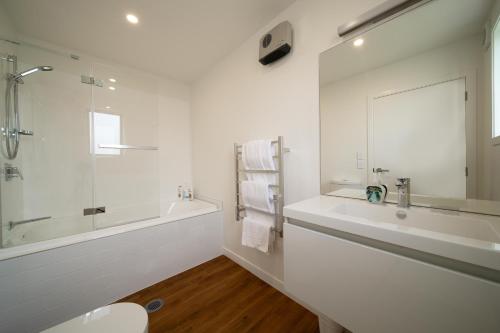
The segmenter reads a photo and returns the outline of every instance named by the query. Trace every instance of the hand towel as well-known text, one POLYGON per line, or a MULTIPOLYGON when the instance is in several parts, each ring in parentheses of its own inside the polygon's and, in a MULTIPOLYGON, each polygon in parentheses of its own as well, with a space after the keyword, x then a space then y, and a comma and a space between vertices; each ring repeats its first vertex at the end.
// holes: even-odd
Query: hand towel
POLYGON ((241 196, 242 202, 245 207, 255 209, 260 211, 267 212, 274 214, 275 210, 273 198, 273 193, 270 187, 269 183, 262 181, 253 181, 245 180, 241 182, 240 186, 241 196))
POLYGON ((249 210, 246 217, 243 220, 242 245, 259 250, 260 251, 268 254, 273 251, 274 237, 274 233, 272 229, 274 225, 274 216, 264 214, 249 210))
POLYGON ((271 140, 255 140, 247 143, 243 144, 242 149, 242 159, 243 165, 245 169, 268 170, 275 170, 275 165, 273 156, 274 154, 274 148, 271 140))

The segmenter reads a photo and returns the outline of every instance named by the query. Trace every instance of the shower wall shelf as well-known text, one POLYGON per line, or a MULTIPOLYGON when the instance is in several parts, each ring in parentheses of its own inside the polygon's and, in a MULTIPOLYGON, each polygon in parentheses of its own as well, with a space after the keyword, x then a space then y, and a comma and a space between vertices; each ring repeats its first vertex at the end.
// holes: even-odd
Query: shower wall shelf
POLYGON ((107 144, 99 144, 99 148, 115 149, 126 150, 159 150, 159 147, 153 146, 141 146, 127 145, 107 144))
POLYGON ((240 196, 241 196, 240 190, 241 176, 246 173, 264 173, 277 175, 276 180, 276 184, 271 184, 270 186, 273 190, 274 213, 265 213, 274 215, 275 219, 275 226, 272 230, 283 238, 283 228, 284 218, 283 214, 284 200, 284 154, 290 151, 290 149, 284 147, 284 141, 282 136, 279 136, 277 140, 271 142, 275 147, 275 154, 273 157, 277 162, 276 170, 256 169, 244 169, 240 164, 242 153, 242 144, 234 143, 235 173, 236 195, 236 202, 235 213, 236 221, 241 221, 243 217, 240 213, 245 212, 246 207, 241 204, 240 196))

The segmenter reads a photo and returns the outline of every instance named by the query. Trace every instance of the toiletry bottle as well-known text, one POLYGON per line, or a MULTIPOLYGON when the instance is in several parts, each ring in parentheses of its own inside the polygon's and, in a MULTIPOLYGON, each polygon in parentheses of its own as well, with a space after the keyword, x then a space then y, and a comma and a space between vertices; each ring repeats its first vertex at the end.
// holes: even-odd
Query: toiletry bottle
POLYGON ((189 187, 188 192, 188 197, 190 201, 193 201, 194 199, 194 195, 192 187, 189 187))
POLYGON ((179 200, 182 200, 184 195, 183 191, 184 193, 183 187, 179 185, 177 188, 177 196, 179 200))
POLYGON ((389 170, 376 169, 372 170, 374 175, 372 183, 366 189, 366 194, 368 202, 380 204, 384 202, 386 198, 387 194, 387 186, 382 183, 381 174, 389 170))
POLYGON ((186 182, 183 187, 183 195, 182 199, 185 200, 189 200, 189 191, 190 187, 186 182))

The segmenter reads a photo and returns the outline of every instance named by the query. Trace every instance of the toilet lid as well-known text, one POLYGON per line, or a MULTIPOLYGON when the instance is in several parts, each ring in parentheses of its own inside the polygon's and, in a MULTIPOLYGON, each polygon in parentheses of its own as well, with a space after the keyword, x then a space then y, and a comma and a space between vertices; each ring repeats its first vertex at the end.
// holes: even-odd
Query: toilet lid
POLYGON ((146 333, 148 328, 148 316, 146 310, 140 305, 133 303, 117 303, 99 308, 48 329, 42 332, 49 333, 100 333, 109 332, 132 333, 146 333))

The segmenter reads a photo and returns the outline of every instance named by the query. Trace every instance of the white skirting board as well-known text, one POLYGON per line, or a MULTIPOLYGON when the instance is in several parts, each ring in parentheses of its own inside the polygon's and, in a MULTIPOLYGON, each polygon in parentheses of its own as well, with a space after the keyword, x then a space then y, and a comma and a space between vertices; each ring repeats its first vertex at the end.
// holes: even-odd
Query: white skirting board
POLYGON ((343 328, 332 320, 327 317, 317 310, 286 292, 283 281, 263 270, 254 264, 230 250, 224 247, 223 250, 223 254, 247 270, 254 275, 282 293, 319 317, 320 329, 320 333, 332 333, 343 332, 343 328))
POLYGON ((241 256, 223 246, 223 254, 250 272, 257 277, 281 292, 285 294, 284 286, 284 282, 276 277, 270 274, 241 256))

